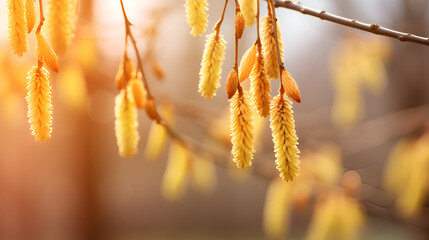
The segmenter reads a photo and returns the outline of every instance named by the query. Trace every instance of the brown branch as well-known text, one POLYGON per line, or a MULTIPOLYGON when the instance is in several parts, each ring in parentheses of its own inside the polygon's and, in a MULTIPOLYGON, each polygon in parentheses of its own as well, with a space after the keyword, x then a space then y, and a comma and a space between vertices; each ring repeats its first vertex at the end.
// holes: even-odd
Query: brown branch
POLYGON ((224 6, 220 20, 216 23, 214 29, 216 33, 216 36, 218 36, 220 31, 220 28, 224 19, 224 14, 225 16, 226 9, 228 2, 228 0, 225 0, 225 2, 224 6))
POLYGON ((41 31, 41 29, 43 25, 45 19, 43 9, 43 4, 42 0, 39 0, 39 4, 40 16, 40 21, 36 31, 36 34, 39 34, 41 31))
POLYGON ((406 33, 397 31, 383 27, 377 24, 373 24, 365 23, 352 19, 346 18, 332 14, 328 13, 324 11, 312 9, 302 5, 298 2, 287 1, 283 0, 274 0, 275 4, 275 7, 279 8, 280 7, 289 9, 300 12, 303 14, 309 15, 325 20, 349 27, 357 29, 375 34, 393 38, 406 42, 411 42, 429 46, 429 38, 415 35, 410 33, 406 33))

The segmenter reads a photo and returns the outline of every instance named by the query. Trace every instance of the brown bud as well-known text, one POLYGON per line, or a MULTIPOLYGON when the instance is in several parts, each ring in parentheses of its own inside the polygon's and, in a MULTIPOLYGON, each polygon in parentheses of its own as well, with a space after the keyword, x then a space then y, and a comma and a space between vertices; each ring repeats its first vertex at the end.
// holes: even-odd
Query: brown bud
POLYGON ((135 104, 138 108, 143 109, 145 104, 145 94, 141 80, 137 79, 134 79, 130 82, 131 86, 132 93, 134 100, 135 104))
POLYGON ((134 68, 135 70, 133 62, 129 58, 126 53, 125 53, 123 57, 116 76, 116 86, 118 90, 120 90, 122 89, 126 86, 133 76, 135 71, 134 72, 134 68))
POLYGON ((157 121, 155 122, 160 122, 160 118, 156 110, 155 104, 153 98, 148 98, 146 102, 145 107, 146 112, 150 119, 157 121))
POLYGON ((361 184, 361 178, 359 174, 355 171, 351 170, 344 173, 341 179, 341 184, 343 187, 346 193, 350 194, 351 195, 355 195, 358 191, 361 184))
POLYGON ((241 38, 244 31, 245 25, 245 20, 244 15, 239 8, 236 12, 235 19, 235 33, 237 38, 239 39, 241 38))
POLYGON ((299 103, 301 103, 301 98, 300 94, 299 89, 296 82, 293 78, 288 71, 287 72, 283 66, 282 69, 282 78, 281 80, 286 93, 288 97, 299 103))
POLYGON ((226 90, 228 99, 230 99, 233 97, 237 90, 238 84, 238 77, 237 73, 236 68, 232 68, 234 69, 229 73, 226 85, 226 90))
POLYGON ((164 67, 155 59, 151 61, 151 66, 153 71, 155 75, 159 80, 163 80, 165 77, 165 72, 164 67))
POLYGON ((247 50, 241 59, 239 69, 239 76, 240 82, 241 82, 247 79, 249 76, 252 70, 255 63, 256 57, 256 47, 254 44, 252 47, 247 50))

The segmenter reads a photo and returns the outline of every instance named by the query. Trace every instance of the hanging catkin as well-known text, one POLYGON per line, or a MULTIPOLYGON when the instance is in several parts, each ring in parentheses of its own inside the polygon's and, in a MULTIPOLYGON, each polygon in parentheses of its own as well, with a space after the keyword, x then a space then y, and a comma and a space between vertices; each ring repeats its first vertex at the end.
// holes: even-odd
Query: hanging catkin
POLYGON ((49 84, 49 72, 40 64, 40 66, 35 66, 28 72, 27 79, 27 95, 26 99, 28 104, 28 111, 27 115, 31 126, 32 135, 35 136, 35 140, 42 142, 50 138, 52 131, 52 111, 53 107, 51 101, 51 88, 49 84))
POLYGON ((256 107, 258 114, 262 117, 266 117, 269 113, 270 107, 270 103, 271 95, 270 97, 271 88, 271 84, 269 80, 266 76, 264 68, 264 60, 261 54, 261 48, 259 44, 258 49, 259 54, 258 55, 250 76, 251 85, 250 87, 252 94, 253 101, 256 107))
POLYGON ((186 20, 191 28, 192 28, 191 33, 194 36, 200 35, 206 30, 208 23, 208 19, 207 21, 208 16, 206 12, 208 9, 208 5, 207 0, 186 0, 185 6, 186 14, 186 20))
MULTIPOLYGON (((261 30, 260 30, 263 52, 265 67, 266 74, 269 79, 277 79, 279 76, 279 65, 277 55, 276 43, 274 31, 274 23, 272 14, 269 12, 267 16, 260 19, 261 25, 261 30)), ((277 31, 277 36, 279 47, 281 59, 283 62, 284 58, 284 49, 283 42, 278 21, 276 21, 277 31)))
POLYGON ((252 165, 253 154, 255 151, 255 141, 254 137, 255 133, 255 128, 253 116, 253 106, 250 101, 248 94, 239 87, 239 89, 235 95, 230 100, 230 121, 232 149, 232 153, 234 157, 233 160, 238 168, 244 168, 252 165))
POLYGON ((201 64, 199 84, 199 88, 198 92, 204 97, 208 99, 216 95, 216 90, 220 87, 221 67, 222 63, 224 59, 224 53, 226 46, 226 42, 223 38, 223 36, 215 32, 207 36, 207 39, 201 64))
POLYGON ((131 100, 129 94, 126 94, 125 90, 121 90, 121 92, 116 96, 115 103, 115 132, 117 140, 117 144, 119 149, 119 154, 124 157, 131 157, 137 153, 137 148, 140 137, 138 131, 137 111, 135 105, 131 100))
POLYGON ((250 26, 254 24, 256 19, 256 9, 257 11, 256 5, 256 1, 258 0, 239 0, 240 7, 242 12, 243 13, 245 18, 245 22, 246 26, 250 26))
POLYGON ((19 56, 22 56, 24 52, 28 51, 27 29, 27 25, 24 0, 7 0, 8 16, 8 36, 13 53, 19 56))
POLYGON ((25 0, 26 22, 27 20, 27 32, 30 33, 35 25, 36 17, 34 6, 34 0, 25 0))
POLYGON ((74 37, 74 33, 77 14, 78 0, 49 0, 47 4, 47 8, 46 21, 48 32, 49 39, 53 46, 53 48, 57 54, 61 55, 65 53, 71 42, 74 37))
POLYGON ((299 166, 300 161, 299 160, 298 138, 296 135, 291 102, 282 95, 278 94, 273 100, 271 104, 270 115, 270 125, 272 133, 275 151, 277 168, 280 172, 281 178, 285 181, 292 181, 298 175, 300 167, 299 166))

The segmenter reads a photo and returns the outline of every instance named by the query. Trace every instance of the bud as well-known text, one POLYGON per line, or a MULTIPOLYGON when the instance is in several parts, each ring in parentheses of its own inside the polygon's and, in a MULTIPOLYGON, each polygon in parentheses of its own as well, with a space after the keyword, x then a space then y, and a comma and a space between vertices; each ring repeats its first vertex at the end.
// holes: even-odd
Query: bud
POLYGON ((245 25, 245 19, 243 14, 239 8, 236 10, 235 21, 235 33, 237 38, 239 39, 241 38, 244 31, 245 25))
POLYGON ((158 122, 161 120, 156 110, 155 105, 153 98, 148 98, 147 101, 145 105, 145 108, 146 112, 150 119, 154 120, 158 122))
POLYGON ((288 71, 287 72, 283 66, 282 69, 282 83, 288 97, 299 103, 301 103, 301 98, 300 94, 299 89, 296 82, 293 78, 288 71))
POLYGON ((233 97, 237 90, 238 84, 238 78, 236 68, 232 68, 234 69, 229 73, 226 85, 226 90, 228 99, 230 99, 233 97))
POLYGON ((132 93, 135 104, 139 109, 143 109, 145 104, 145 95, 142 83, 140 79, 135 79, 130 82, 131 86, 132 93))

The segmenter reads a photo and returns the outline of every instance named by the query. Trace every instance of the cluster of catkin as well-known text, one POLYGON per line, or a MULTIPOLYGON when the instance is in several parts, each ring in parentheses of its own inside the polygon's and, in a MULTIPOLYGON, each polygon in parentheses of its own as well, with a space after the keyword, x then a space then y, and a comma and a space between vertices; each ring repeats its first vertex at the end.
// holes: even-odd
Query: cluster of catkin
MULTIPOLYGON (((283 65, 283 43, 279 27, 271 1, 268 1, 268 14, 259 20, 259 0, 235 0, 236 9, 235 22, 236 53, 235 63, 232 70, 229 74, 226 83, 226 90, 230 105, 230 121, 233 162, 240 168, 251 166, 255 147, 255 130, 254 117, 256 113, 263 117, 270 115, 270 121, 276 156, 276 164, 281 176, 284 181, 292 181, 299 173, 299 160, 298 139, 296 135, 291 101, 286 98, 288 97, 297 102, 301 102, 299 90, 295 81, 283 65), (251 26, 255 21, 260 21, 257 25, 258 37, 254 44, 245 52, 238 67, 237 58, 238 39, 242 36, 245 26, 251 26), (278 95, 271 100, 271 81, 281 77, 281 86, 278 95), (246 80, 250 77, 250 91, 245 91, 240 83, 246 80)), ((221 71, 226 43, 223 36, 219 34, 225 11, 224 9, 222 16, 214 28, 214 32, 207 35, 199 76, 199 92, 204 97, 209 99, 215 96, 217 90, 220 86, 221 71)), ((207 26, 207 0, 187 0, 185 6, 188 24, 192 28, 191 32, 194 36, 203 34, 207 26)), ((225 0, 225 9, 228 2, 225 0)))
MULTIPOLYGON (((51 71, 58 72, 59 68, 59 61, 56 53, 42 34, 42 28, 44 20, 42 2, 39 0, 40 15, 40 22, 35 32, 36 38, 36 47, 37 65, 30 70, 27 75, 27 85, 28 121, 30 125, 31 132, 36 141, 43 142, 51 137, 52 129, 52 111, 53 107, 51 97, 50 74, 46 68, 50 69, 51 71)), ((35 4, 33 0, 7 0, 8 18, 8 35, 12 52, 21 57, 28 49, 28 35, 34 28, 36 21, 35 4)), ((65 49, 70 45, 73 34, 76 18, 78 4, 78 0, 48 0, 47 5, 48 9, 47 13, 48 31, 50 39, 54 46, 59 45, 63 46, 57 51, 64 53, 65 49), (61 35, 61 38, 54 37, 61 35)))

